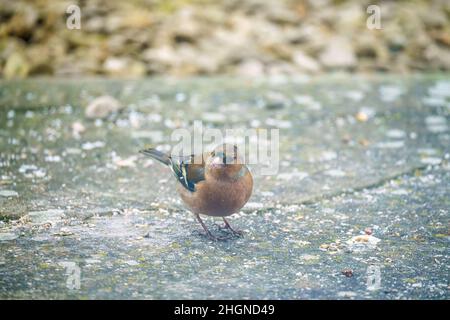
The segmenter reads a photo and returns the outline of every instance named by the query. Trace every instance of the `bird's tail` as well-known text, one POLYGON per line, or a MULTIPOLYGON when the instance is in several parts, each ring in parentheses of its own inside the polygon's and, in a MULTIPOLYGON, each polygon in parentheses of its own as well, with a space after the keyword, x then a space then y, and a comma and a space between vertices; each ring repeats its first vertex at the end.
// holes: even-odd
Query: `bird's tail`
POLYGON ((171 161, 170 162, 170 158, 168 155, 153 148, 148 148, 150 149, 140 150, 139 152, 145 155, 149 156, 154 159, 166 165, 170 165, 171 161))

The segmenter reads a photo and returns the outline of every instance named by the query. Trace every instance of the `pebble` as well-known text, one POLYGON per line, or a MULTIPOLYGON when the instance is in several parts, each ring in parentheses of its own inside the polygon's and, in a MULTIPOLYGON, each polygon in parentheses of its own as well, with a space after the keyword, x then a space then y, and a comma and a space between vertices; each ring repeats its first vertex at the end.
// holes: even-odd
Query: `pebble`
POLYGON ((46 176, 46 170, 38 167, 34 165, 30 165, 24 164, 19 168, 19 172, 23 174, 25 177, 30 178, 42 178, 46 176))
POLYGON ((351 269, 345 269, 340 272, 347 277, 352 277, 353 275, 353 270, 351 269))
POLYGON ((404 195, 408 195, 410 193, 407 190, 403 189, 394 189, 396 190, 392 190, 390 193, 394 195, 400 195, 400 196, 404 195))
POLYGON ((425 164, 432 165, 439 165, 442 161, 442 159, 441 158, 433 157, 423 157, 425 158, 421 158, 421 162, 425 164))
POLYGON ((403 89, 401 87, 397 86, 381 86, 379 89, 379 93, 382 101, 387 102, 392 102, 399 98, 403 93, 403 89))
POLYGON ((86 131, 86 127, 79 121, 74 121, 71 126, 72 130, 72 134, 74 137, 74 138, 78 139, 82 136, 80 135, 86 131))
POLYGON ((440 133, 445 132, 448 130, 447 121, 445 117, 439 116, 429 116, 425 118, 425 122, 428 130, 429 131, 433 133, 440 133))
POLYGON ((362 111, 359 111, 355 116, 356 119, 361 122, 364 122, 368 121, 369 117, 370 116, 366 113, 362 111))
POLYGON ((309 264, 311 263, 318 262, 320 260, 320 256, 316 255, 306 254, 304 254, 300 256, 301 263, 305 262, 309 264))
POLYGON ((346 97, 356 102, 357 102, 361 101, 364 97, 365 96, 363 92, 362 91, 352 90, 354 91, 349 91, 345 93, 345 97, 346 97))
POLYGON ((60 162, 62 160, 60 156, 58 155, 51 155, 47 156, 43 159, 47 162, 60 162))
POLYGON ((125 261, 125 263, 131 266, 135 266, 139 264, 137 261, 133 260, 129 260, 125 261))
POLYGON ((96 264, 101 263, 101 260, 96 259, 92 258, 89 258, 85 260, 86 264, 96 264))
POLYGON ((338 296, 342 298, 352 298, 357 296, 357 293, 352 291, 340 291, 339 293, 338 291, 338 296))
POLYGON ((130 156, 130 157, 123 159, 119 157, 114 160, 114 164, 119 167, 127 167, 131 168, 136 166, 136 164, 137 156, 130 156))
POLYGON ((400 141, 395 141, 381 142, 377 143, 376 146, 377 148, 386 149, 395 149, 404 147, 405 144, 403 140, 398 140, 400 141))
POLYGON ((425 97, 421 99, 424 105, 432 107, 441 107, 445 105, 446 105, 446 99, 441 97, 425 97))
POLYGON ((352 45, 349 40, 343 37, 335 37, 330 40, 325 48, 319 57, 320 62, 327 68, 344 68, 353 67, 356 65, 357 61, 352 45))
POLYGON ((106 96, 101 96, 96 98, 86 107, 85 112, 85 116, 90 119, 102 119, 108 117, 112 113, 117 112, 121 109, 121 105, 118 100, 110 96, 104 95, 106 96))
POLYGON ((272 118, 268 118, 267 120, 266 118, 266 124, 273 127, 281 129, 287 129, 292 127, 292 122, 287 120, 281 120, 272 118))
POLYGON ((321 69, 320 65, 316 60, 300 51, 296 51, 298 52, 295 52, 292 58, 294 64, 298 66, 301 70, 303 70, 311 72, 317 72, 321 69))
POLYGON ((206 112, 202 113, 202 119, 207 122, 216 123, 223 123, 226 121, 226 117, 224 114, 220 113, 219 113, 206 112))
POLYGON ((86 142, 82 144, 82 149, 85 150, 92 150, 97 148, 101 148, 105 146, 105 143, 101 141, 97 141, 95 142, 86 142))
POLYGON ((386 136, 393 139, 401 139, 406 137, 406 133, 404 131, 397 129, 391 129, 386 132, 386 136))
POLYGON ((246 206, 245 204, 245 209, 251 210, 255 210, 262 209, 264 207, 263 203, 257 202, 247 202, 246 206))
POLYGON ((64 215, 64 211, 60 209, 48 209, 50 210, 38 211, 32 211, 28 213, 28 217, 29 217, 32 224, 44 224, 49 223, 54 224, 62 219, 64 215))
POLYGON ((444 97, 450 97, 450 81, 438 81, 435 85, 429 88, 428 91, 431 96, 444 97))
POLYGON ((347 241, 348 248, 353 251, 363 251, 369 249, 374 249, 381 240, 377 238, 372 235, 364 234, 365 235, 361 235, 355 236, 348 240, 347 241))
POLYGON ((18 193, 16 191, 12 190, 0 190, 0 196, 5 197, 17 197, 18 195, 18 193))
POLYGON ((74 232, 71 231, 67 228, 62 228, 57 232, 52 235, 59 236, 69 236, 74 235, 74 232))
POLYGON ((339 169, 331 169, 324 172, 326 176, 327 175, 333 177, 342 177, 346 176, 346 173, 343 171, 339 169))
POLYGON ((0 241, 8 241, 13 240, 18 238, 18 235, 14 233, 4 232, 0 232, 0 241))

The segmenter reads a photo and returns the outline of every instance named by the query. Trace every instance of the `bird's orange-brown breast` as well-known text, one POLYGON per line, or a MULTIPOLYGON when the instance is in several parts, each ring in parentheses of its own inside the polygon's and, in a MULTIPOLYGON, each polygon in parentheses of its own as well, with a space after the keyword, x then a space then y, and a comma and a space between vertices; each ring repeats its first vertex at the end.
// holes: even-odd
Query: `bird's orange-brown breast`
POLYGON ((243 207, 251 196, 253 185, 253 180, 250 171, 245 168, 245 174, 236 179, 209 179, 201 181, 196 184, 196 191, 192 192, 180 185, 178 187, 178 191, 181 197, 186 204, 193 212, 213 216, 227 216, 237 212, 243 207))

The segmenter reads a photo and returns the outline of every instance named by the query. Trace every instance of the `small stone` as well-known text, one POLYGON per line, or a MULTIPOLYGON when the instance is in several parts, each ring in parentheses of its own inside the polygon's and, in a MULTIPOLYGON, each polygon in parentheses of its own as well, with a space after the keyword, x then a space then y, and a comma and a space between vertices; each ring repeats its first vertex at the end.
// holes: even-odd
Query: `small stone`
POLYGON ((358 121, 363 122, 367 122, 369 118, 369 117, 365 112, 361 111, 359 111, 356 115, 355 117, 358 121))
POLYGON ((50 223, 52 225, 61 220, 64 215, 64 211, 59 209, 48 209, 50 210, 40 211, 32 211, 28 213, 28 217, 29 217, 32 224, 36 224, 37 225, 42 224, 46 224, 50 223))
POLYGON ((202 115, 202 119, 207 122, 216 123, 223 123, 226 121, 226 117, 225 115, 221 113, 205 112, 202 115))
POLYGON ((292 127, 292 122, 288 120, 283 120, 271 118, 267 118, 266 120, 266 124, 270 126, 276 127, 280 129, 287 129, 292 127))
POLYGON ((401 195, 399 196, 407 195, 410 193, 407 190, 403 189, 395 189, 397 190, 393 190, 392 189, 391 194, 396 195, 401 195))
POLYGON ((293 55, 292 59, 295 64, 302 69, 306 71, 312 72, 316 72, 320 71, 320 66, 318 62, 316 60, 300 51, 296 51, 293 55))
POLYGON ((319 57, 320 61, 325 67, 330 68, 347 68, 354 67, 357 61, 351 42, 347 39, 343 37, 336 37, 331 39, 326 47, 319 57))
POLYGON ((338 291, 338 296, 344 298, 353 298, 357 296, 357 293, 356 292, 348 291, 340 291, 339 293, 338 291))
POLYGON ((18 53, 13 53, 7 60, 5 65, 4 67, 3 74, 6 79, 17 78, 23 78, 27 76, 29 72, 30 67, 27 61, 27 60, 22 54, 18 53))
POLYGON ((353 275, 353 270, 351 269, 345 269, 340 272, 347 277, 352 277, 353 275))
POLYGON ((245 209, 250 210, 256 210, 264 208, 264 204, 259 202, 249 202, 245 205, 245 209))
POLYGON ((381 240, 371 235, 365 234, 364 235, 360 235, 352 237, 352 238, 347 241, 348 248, 351 250, 362 251, 369 249, 374 249, 376 246, 381 240))
POLYGON ((89 258, 84 261, 88 264, 96 264, 101 263, 101 260, 92 258, 89 258))
POLYGON ((119 74, 124 70, 126 69, 127 65, 127 59, 123 58, 110 57, 104 62, 103 67, 105 71, 111 74, 119 74))
POLYGON ((436 83, 436 84, 428 89, 430 96, 441 97, 450 97, 450 81, 446 81, 442 80, 437 82, 436 83))
POLYGON ((302 265, 303 264, 314 264, 320 261, 320 256, 316 255, 304 254, 300 257, 302 265))
POLYGON ((368 242, 369 240, 369 236, 367 235, 360 235, 362 236, 357 236, 353 238, 352 239, 353 242, 368 242))
POLYGON ((85 126, 79 121, 75 121, 75 122, 71 124, 73 125, 71 126, 72 130, 72 136, 73 134, 74 138, 78 139, 82 136, 80 135, 86 131, 86 130, 85 126))
POLYGON ((87 107, 85 111, 85 116, 90 119, 100 119, 105 118, 112 113, 117 112, 122 108, 118 100, 110 96, 106 96, 101 96, 93 100, 87 107))
POLYGON ((68 229, 66 228, 62 228, 57 232, 52 235, 59 236, 67 236, 74 235, 74 233, 68 229))
POLYGON ((425 118, 425 124, 426 122, 427 126, 434 125, 441 125, 446 124, 446 120, 445 117, 439 116, 429 116, 425 118))
POLYGON ((433 133, 442 133, 447 131, 448 130, 447 121, 444 117, 438 116, 430 116, 426 117, 425 122, 427 126, 428 131, 432 132, 433 133))
POLYGON ((110 57, 104 62, 103 67, 106 73, 114 76, 129 77, 140 77, 146 74, 146 65, 139 61, 131 60, 127 58, 110 57))
POLYGON ((125 261, 125 263, 131 266, 135 266, 139 264, 137 261, 133 260, 127 260, 129 261, 125 261))
POLYGON ((17 197, 18 195, 18 193, 16 191, 12 190, 0 190, 0 196, 5 197, 17 197))
POLYGON ((250 77, 255 77, 262 76, 264 73, 264 66, 259 60, 255 60, 251 59, 253 60, 246 60, 243 62, 239 64, 237 71, 240 75, 250 77))
POLYGON ((44 158, 44 160, 47 162, 59 162, 63 159, 58 155, 49 155, 44 158))
POLYGON ((405 137, 406 135, 407 134, 403 131, 398 129, 391 129, 386 132, 386 136, 393 139, 401 139, 405 137))
POLYGON ((395 86, 390 86, 384 85, 386 86, 380 86, 379 91, 382 101, 387 102, 392 102, 394 101, 403 94, 403 90, 401 87, 395 86))
POLYGON ((372 235, 373 231, 371 228, 367 227, 364 231, 366 235, 372 235))
POLYGON ((324 173, 329 176, 334 177, 343 177, 347 174, 345 172, 339 169, 331 169, 324 172, 324 173))
POLYGON ((405 144, 403 140, 397 140, 399 141, 395 141, 381 142, 377 143, 376 146, 377 148, 386 149, 395 149, 404 147, 405 144))
POLYGON ((442 161, 442 159, 435 157, 425 157, 421 159, 421 162, 425 164, 432 165, 439 165, 442 161))
POLYGON ((0 233, 0 241, 8 241, 13 240, 18 238, 18 235, 14 234, 16 233, 3 232, 5 233, 0 233))
POLYGON ((370 142, 366 139, 361 139, 357 142, 359 142, 359 144, 363 146, 364 147, 365 147, 369 146, 370 142))
POLYGON ((19 168, 19 172, 23 174, 25 177, 30 178, 42 178, 46 176, 46 172, 44 169, 36 167, 35 165, 30 165, 24 164, 19 168))
POLYGON ((86 151, 92 150, 97 148, 101 148, 105 146, 105 143, 101 141, 96 141, 94 142, 89 142, 83 143, 82 148, 84 150, 88 150, 86 151))
POLYGON ((364 98, 365 94, 363 92, 355 90, 351 91, 349 91, 345 93, 345 97, 346 97, 356 102, 360 101, 364 98))
POLYGON ((129 168, 137 166, 136 165, 135 163, 137 159, 137 156, 131 156, 129 157, 124 159, 120 158, 118 158, 114 160, 114 164, 119 167, 129 167, 129 168))

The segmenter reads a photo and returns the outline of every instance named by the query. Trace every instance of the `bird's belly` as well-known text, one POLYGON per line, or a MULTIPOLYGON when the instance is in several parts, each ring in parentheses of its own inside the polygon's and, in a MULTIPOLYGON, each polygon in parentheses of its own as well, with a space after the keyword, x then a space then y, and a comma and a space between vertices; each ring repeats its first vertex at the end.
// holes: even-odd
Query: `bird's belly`
POLYGON ((250 197, 252 190, 253 181, 247 181, 243 180, 230 183, 216 183, 212 185, 209 185, 203 182, 197 184, 195 192, 191 192, 185 188, 181 186, 178 187, 178 191, 185 204, 195 213, 221 217, 230 215, 239 211, 243 207, 250 197))

